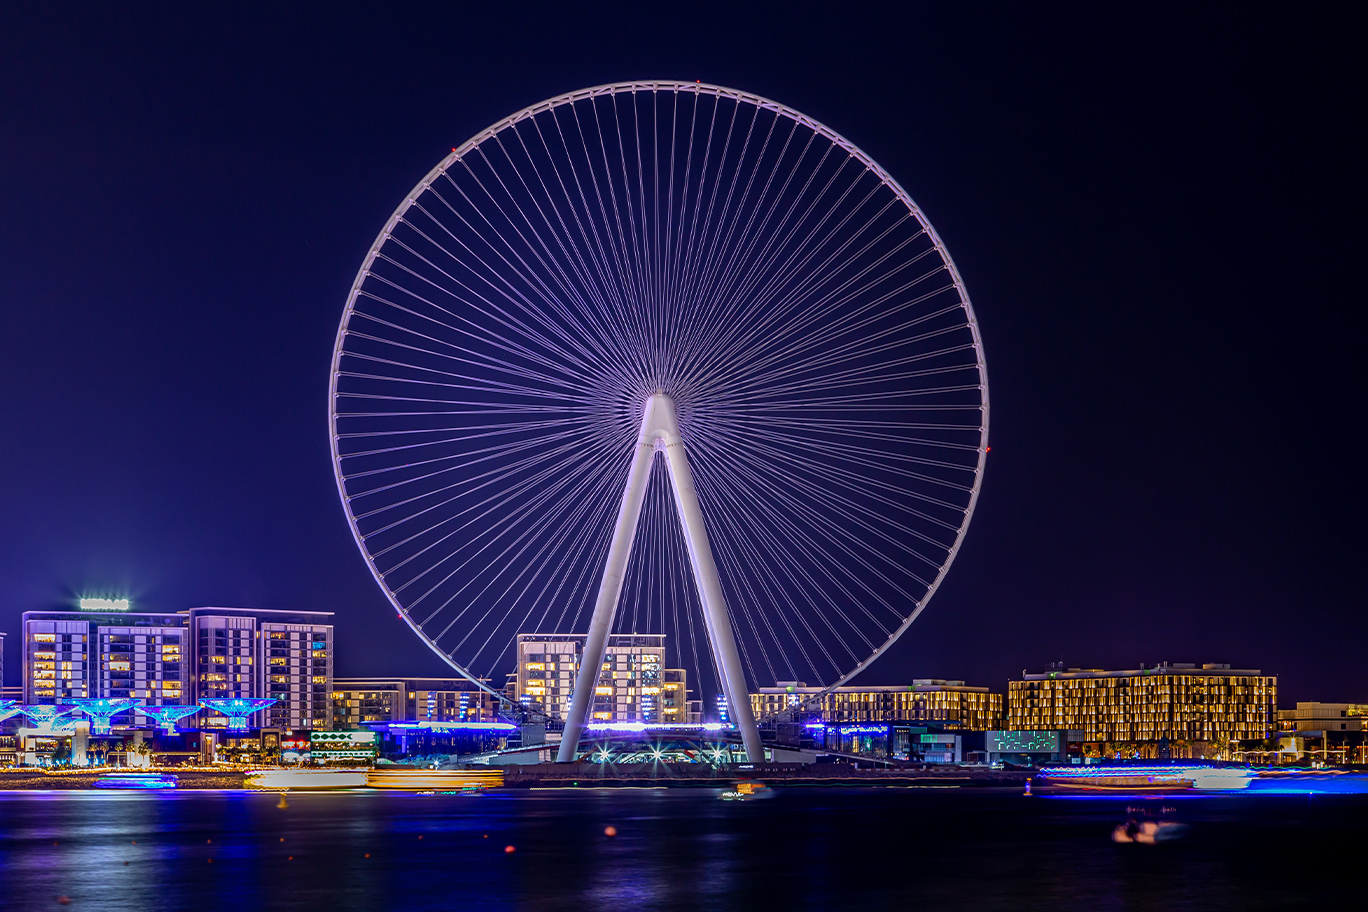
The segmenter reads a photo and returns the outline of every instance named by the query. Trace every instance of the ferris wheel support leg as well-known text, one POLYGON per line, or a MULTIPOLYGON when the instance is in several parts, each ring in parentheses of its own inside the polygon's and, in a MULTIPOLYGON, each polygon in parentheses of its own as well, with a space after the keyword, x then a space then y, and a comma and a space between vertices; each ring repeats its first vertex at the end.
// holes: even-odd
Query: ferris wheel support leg
POLYGON ((712 554, 685 447, 676 430, 673 441, 666 439, 666 452, 677 509, 688 546, 692 567, 701 597, 708 633, 721 678, 720 682, 732 719, 737 725, 749 762, 764 763, 765 755, 752 709, 745 675, 741 663, 717 568, 712 554))
POLYGON ((580 738, 591 708, 606 649, 607 641, 620 596, 624 574, 635 536, 654 455, 654 443, 644 438, 644 430, 629 474, 575 683, 571 704, 557 754, 557 762, 569 762, 574 760, 580 738))

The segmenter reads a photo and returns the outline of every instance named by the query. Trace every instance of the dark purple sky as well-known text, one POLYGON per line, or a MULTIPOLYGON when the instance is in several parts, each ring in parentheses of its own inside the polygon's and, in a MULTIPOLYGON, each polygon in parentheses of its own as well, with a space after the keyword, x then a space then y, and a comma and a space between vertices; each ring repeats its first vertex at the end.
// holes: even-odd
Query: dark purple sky
MULTIPOLYGON (((1086 667, 1212 660, 1279 674, 1284 699, 1367 700, 1364 513, 1358 437, 1364 399, 1364 65, 1353 22, 1276 5, 1116 20, 982 4, 910 17, 840 14, 795 4, 572 7, 479 20, 452 3, 392 13, 387 5, 208 8, 137 4, 7 8, 0 32, 0 457, 0 630, 16 633, 20 611, 59 606, 82 592, 127 594, 148 610, 219 604, 336 610, 339 674, 440 673, 443 667, 390 611, 350 538, 331 477, 326 418, 328 368, 337 322, 360 260, 393 207, 445 152, 496 119, 537 100, 587 85, 637 78, 700 79, 768 95, 833 126, 884 164, 929 214, 958 262, 982 323, 993 396, 992 454, 979 507, 961 555, 926 614, 867 677, 884 683, 946 676, 1003 689, 1008 677, 1055 660, 1086 667)), ((10 642, 9 678, 18 679, 18 643, 10 642)))

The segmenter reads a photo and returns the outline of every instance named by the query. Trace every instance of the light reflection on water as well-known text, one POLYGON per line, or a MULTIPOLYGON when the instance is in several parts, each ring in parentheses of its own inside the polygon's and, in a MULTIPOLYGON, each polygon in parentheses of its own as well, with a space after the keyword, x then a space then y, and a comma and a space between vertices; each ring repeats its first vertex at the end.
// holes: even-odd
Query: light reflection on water
POLYGON ((1075 802, 1023 797, 1015 790, 780 790, 771 800, 721 803, 712 790, 542 792, 423 796, 381 792, 293 793, 282 810, 276 794, 231 792, 0 792, 0 909, 53 909, 64 895, 74 910, 338 910, 761 909, 933 908, 954 909, 1282 909, 1315 906, 1318 879, 1282 876, 1303 857, 1320 868, 1350 870, 1362 849, 1367 796, 1215 796, 1183 801, 1178 811, 1191 833, 1182 843, 1154 848, 1113 845, 1108 836, 1131 800, 1123 796, 1075 802))

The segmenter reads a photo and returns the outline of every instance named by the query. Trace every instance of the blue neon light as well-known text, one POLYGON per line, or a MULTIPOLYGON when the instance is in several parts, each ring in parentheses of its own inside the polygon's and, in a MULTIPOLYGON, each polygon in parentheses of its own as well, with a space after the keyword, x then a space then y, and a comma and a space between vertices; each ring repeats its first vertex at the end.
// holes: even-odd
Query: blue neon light
POLYGON ((150 717, 168 733, 175 733, 178 720, 200 712, 201 706, 173 705, 164 705, 162 706, 141 706, 136 709, 140 714, 150 717))
POLYGON ((97 735, 106 735, 110 733, 112 717, 137 705, 137 700, 129 698, 74 698, 70 701, 76 708, 91 718, 91 733, 97 735))
POLYGON ((721 723, 706 723, 696 724, 674 723, 614 722, 598 722, 586 725, 586 730, 603 731, 642 732, 655 731, 667 732, 672 731, 722 731, 731 730, 732 726, 721 723))
POLYGON ((278 703, 280 698, 271 698, 254 698, 208 699, 200 700, 199 704, 229 717, 228 731, 248 731, 247 716, 278 703))
POLYGON ((517 729, 515 724, 503 722, 452 722, 424 721, 414 722, 378 723, 382 726, 391 729, 401 729, 412 730, 419 729, 437 732, 450 731, 494 731, 505 732, 517 729))
POLYGON ((128 789, 149 790, 172 789, 177 788, 178 782, 174 775, 160 774, 146 774, 129 773, 125 774, 112 774, 99 777, 92 784, 94 788, 107 789, 128 789))
POLYGON ((74 712, 77 707, 52 704, 32 704, 19 706, 20 711, 25 714, 34 726, 40 728, 52 728, 59 717, 74 712))

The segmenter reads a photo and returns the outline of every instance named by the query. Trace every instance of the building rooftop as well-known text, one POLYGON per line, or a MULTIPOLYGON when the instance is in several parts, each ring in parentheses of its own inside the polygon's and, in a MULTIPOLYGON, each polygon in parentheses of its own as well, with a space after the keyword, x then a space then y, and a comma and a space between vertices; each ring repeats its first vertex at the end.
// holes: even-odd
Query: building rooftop
POLYGON ((1030 673, 1023 669, 1022 678, 1027 681, 1066 679, 1133 677, 1161 675, 1232 676, 1245 676, 1254 677, 1263 676, 1261 669, 1245 669, 1233 668, 1228 664, 1207 663, 1203 664, 1162 662, 1149 668, 1117 670, 1093 669, 1054 667, 1038 673, 1030 673))

